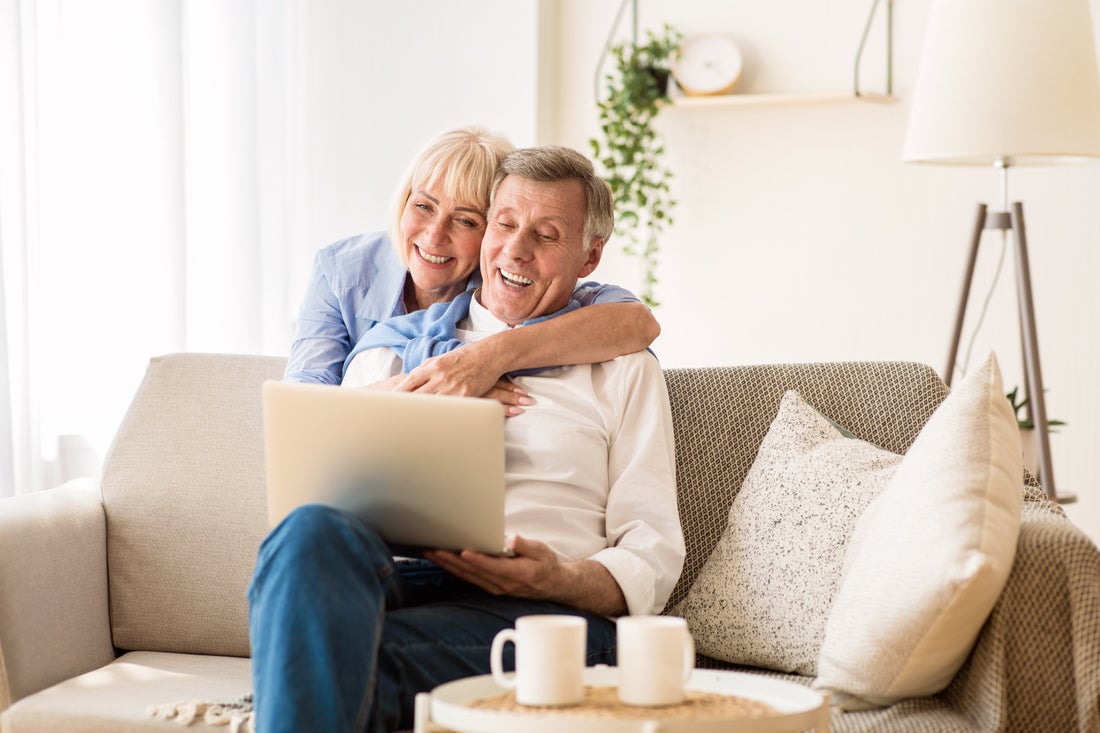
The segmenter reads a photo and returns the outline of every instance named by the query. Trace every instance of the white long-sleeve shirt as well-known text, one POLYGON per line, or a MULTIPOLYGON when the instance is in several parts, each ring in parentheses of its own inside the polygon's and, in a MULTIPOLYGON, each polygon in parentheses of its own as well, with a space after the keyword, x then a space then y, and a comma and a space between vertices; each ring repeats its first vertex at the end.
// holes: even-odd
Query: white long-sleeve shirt
MULTIPOLYGON (((564 560, 591 559, 604 565, 619 584, 631 614, 660 613, 682 571, 685 552, 676 501, 674 441, 669 403, 661 368, 654 356, 644 351, 595 364, 560 367, 513 379, 536 401, 523 414, 505 419, 506 471, 506 531, 546 543, 564 560)), ((390 348, 376 348, 360 353, 349 366, 342 383, 346 386, 366 386, 401 372, 401 358, 390 348)), ((508 328, 474 299, 467 319, 459 324, 458 338, 468 342, 508 328)))

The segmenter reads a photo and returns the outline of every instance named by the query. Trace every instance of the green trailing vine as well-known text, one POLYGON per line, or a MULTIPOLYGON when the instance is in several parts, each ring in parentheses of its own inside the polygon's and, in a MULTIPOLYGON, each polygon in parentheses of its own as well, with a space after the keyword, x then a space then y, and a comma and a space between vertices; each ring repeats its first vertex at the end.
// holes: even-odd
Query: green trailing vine
POLYGON ((673 175, 663 162, 665 150, 662 138, 651 124, 662 107, 668 103, 667 88, 672 63, 680 45, 681 34, 666 23, 660 35, 649 31, 644 44, 621 43, 608 49, 615 61, 615 70, 605 76, 605 95, 597 102, 602 139, 594 138, 589 141, 595 158, 604 170, 613 195, 616 213, 615 233, 624 239, 624 252, 642 259, 643 281, 640 297, 649 306, 659 305, 655 296, 656 270, 660 236, 673 222, 671 214, 676 204, 671 195, 669 182, 673 175))

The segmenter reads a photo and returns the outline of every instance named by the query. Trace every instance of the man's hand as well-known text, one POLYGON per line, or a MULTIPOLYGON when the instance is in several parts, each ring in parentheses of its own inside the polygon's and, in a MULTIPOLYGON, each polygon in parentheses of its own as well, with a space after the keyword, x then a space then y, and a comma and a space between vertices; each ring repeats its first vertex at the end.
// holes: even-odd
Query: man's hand
POLYGON ((501 377, 504 372, 492 363, 490 351, 479 349, 476 341, 443 354, 427 359, 407 375, 399 387, 400 391, 414 391, 461 396, 484 396, 501 377))
POLYGON ((529 540, 513 535, 506 539, 506 548, 515 554, 511 557, 493 556, 470 550, 465 550, 459 553, 435 550, 426 552, 425 557, 459 578, 474 584, 495 595, 505 595, 533 599, 551 599, 561 580, 561 565, 555 553, 543 543, 529 540))
POLYGON ((424 557, 456 576, 481 588, 492 594, 560 602, 581 609, 610 616, 623 614, 627 610, 624 596, 616 581, 602 564, 589 560, 562 563, 553 551, 543 543, 513 535, 506 540, 506 548, 515 554, 511 557, 492 556, 471 550, 459 552, 433 550, 425 552, 424 557))
POLYGON ((481 363, 477 356, 480 352, 472 348, 477 344, 470 344, 442 355, 425 360, 422 364, 394 382, 391 388, 397 391, 417 392, 448 395, 481 397, 498 401, 504 406, 505 415, 509 417, 522 414, 524 406, 534 404, 534 400, 521 388, 505 379, 497 379, 497 374, 481 363))

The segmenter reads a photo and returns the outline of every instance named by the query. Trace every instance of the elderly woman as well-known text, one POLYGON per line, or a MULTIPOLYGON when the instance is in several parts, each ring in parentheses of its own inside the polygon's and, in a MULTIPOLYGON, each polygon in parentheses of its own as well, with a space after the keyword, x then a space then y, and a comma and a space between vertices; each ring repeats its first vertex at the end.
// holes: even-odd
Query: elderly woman
MULTIPOLYGON (((412 163, 395 197, 390 231, 355 236, 326 247, 317 254, 313 274, 300 310, 297 329, 284 379, 339 384, 357 343, 379 322, 445 301, 482 283, 478 263, 493 179, 500 161, 514 148, 505 137, 478 127, 465 127, 445 133, 429 144, 412 163)), ((649 309, 623 288, 586 283, 576 288, 575 297, 584 307, 562 317, 497 334, 426 362, 410 372, 398 386, 399 390, 493 397, 503 402, 509 415, 518 414, 529 401, 523 391, 500 378, 511 371, 551 366, 599 362, 646 348, 660 331, 649 309)), ((523 278, 515 277, 514 287, 524 287, 523 278)))

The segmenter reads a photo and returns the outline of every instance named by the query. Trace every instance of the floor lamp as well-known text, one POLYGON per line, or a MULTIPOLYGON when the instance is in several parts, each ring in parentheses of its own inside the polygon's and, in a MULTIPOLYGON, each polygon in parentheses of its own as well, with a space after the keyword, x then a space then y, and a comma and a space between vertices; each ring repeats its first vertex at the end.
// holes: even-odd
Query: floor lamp
POLYGON ((1049 436, 1022 202, 1008 203, 1007 182, 1009 168, 1024 165, 1045 165, 1081 162, 1100 157, 1100 84, 1088 0, 932 0, 902 158, 907 162, 994 167, 1001 177, 1002 211, 989 212, 984 204, 978 206, 944 380, 951 385, 981 234, 990 228, 1011 234, 1016 261, 1018 299, 1025 391, 1038 439, 1039 478, 1050 498, 1058 500, 1050 452, 1049 436))

